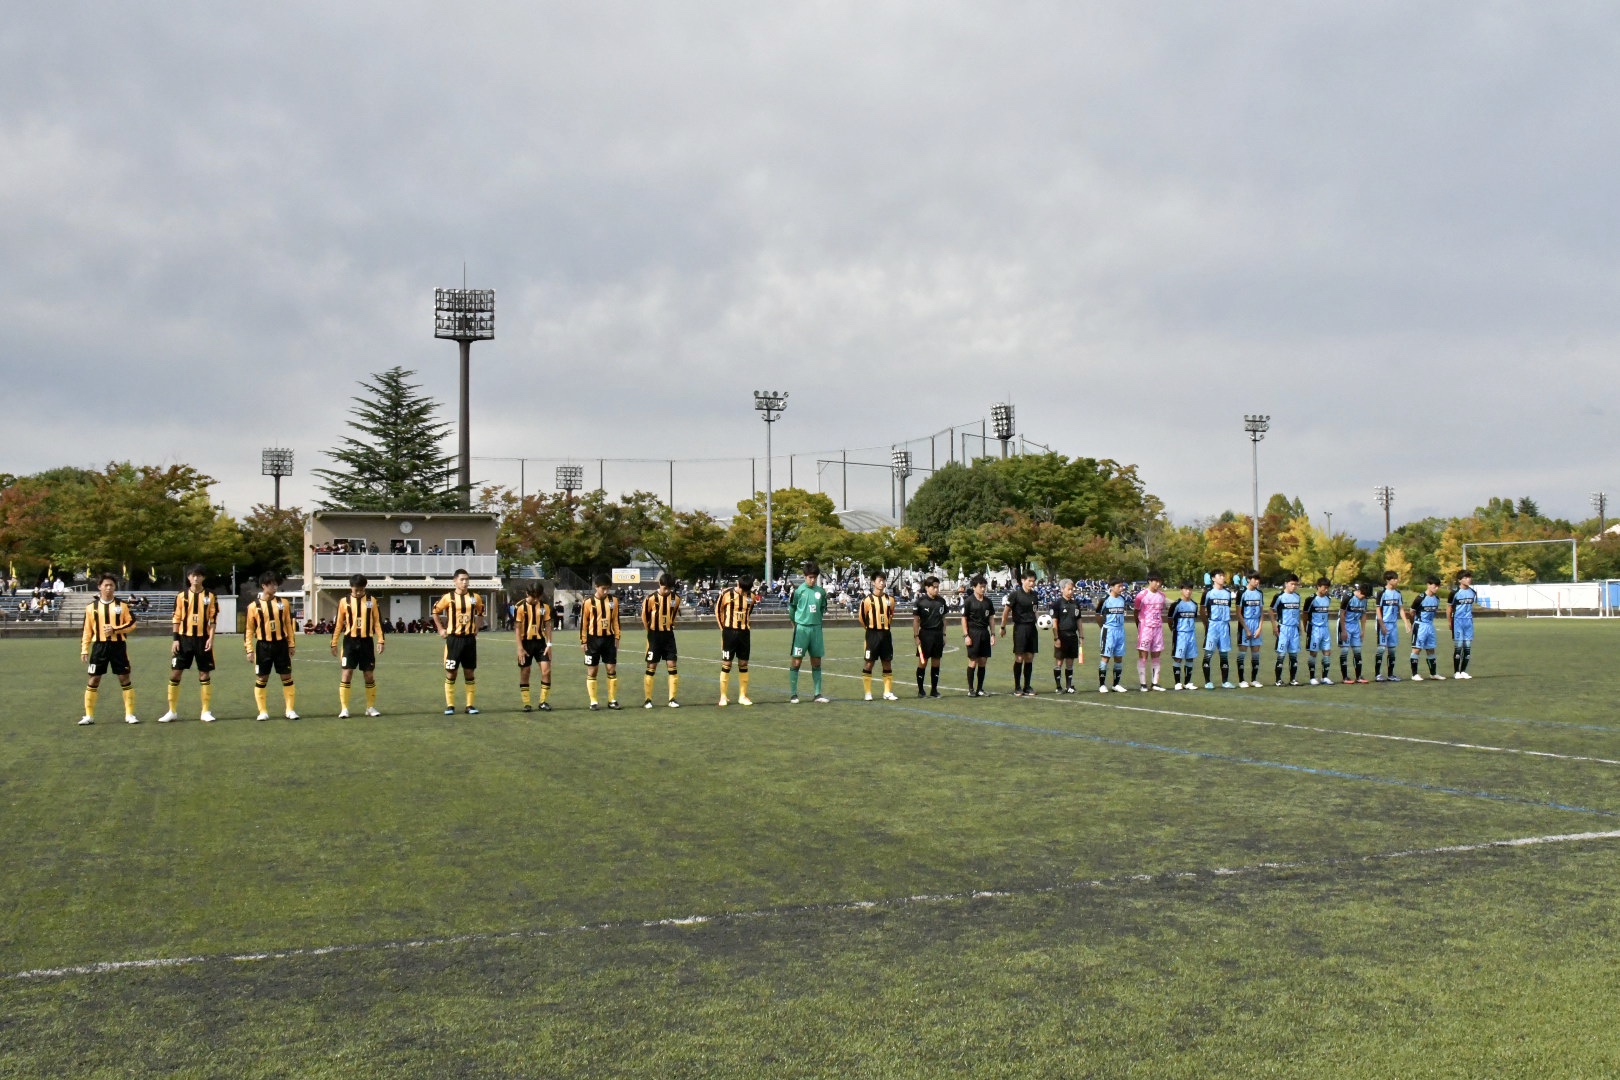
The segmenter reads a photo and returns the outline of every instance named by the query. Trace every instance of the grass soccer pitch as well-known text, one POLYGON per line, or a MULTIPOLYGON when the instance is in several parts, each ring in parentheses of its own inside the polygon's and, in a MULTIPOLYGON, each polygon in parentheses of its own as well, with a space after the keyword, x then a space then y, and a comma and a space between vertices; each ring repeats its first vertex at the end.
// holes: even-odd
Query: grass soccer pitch
POLYGON ((862 702, 857 631, 828 632, 828 705, 786 705, 785 632, 756 632, 751 708, 716 709, 718 632, 682 631, 682 709, 643 711, 637 635, 627 635, 623 712, 588 712, 577 651, 559 647, 552 713, 521 713, 507 637, 485 639, 478 716, 444 717, 436 638, 393 638, 379 668, 381 719, 335 719, 338 669, 319 638, 304 637, 295 668, 302 721, 252 721, 251 677, 234 638, 222 642, 212 725, 198 723, 195 675, 185 680, 181 723, 160 726, 168 639, 155 635, 131 644, 142 725, 123 725, 114 679, 104 680, 98 725, 78 728, 83 678, 75 640, 0 642, 0 786, 5 832, 0 895, 0 1077, 89 1077, 1594 1077, 1619 1075, 1620 723, 1613 623, 1482 620, 1470 682, 1097 695, 1094 666, 1081 665, 1076 696, 1052 695, 1048 657, 1036 660, 1036 700, 1010 698, 1010 655, 997 655, 982 700, 964 696, 962 653, 946 655, 944 698, 917 700, 910 661, 897 665, 899 703, 862 702))

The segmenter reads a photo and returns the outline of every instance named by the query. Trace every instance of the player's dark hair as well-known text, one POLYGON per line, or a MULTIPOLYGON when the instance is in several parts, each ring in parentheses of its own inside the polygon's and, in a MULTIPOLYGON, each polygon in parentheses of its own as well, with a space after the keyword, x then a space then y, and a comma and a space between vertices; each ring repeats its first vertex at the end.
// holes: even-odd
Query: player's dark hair
POLYGON ((1112 587, 1116 585, 1124 587, 1125 582, 1123 578, 1115 578, 1109 581, 1109 587, 1112 587))
POLYGON ((280 574, 273 570, 266 570, 258 576, 258 582, 261 586, 271 584, 279 585, 282 580, 280 574))
POLYGON ((813 561, 807 561, 803 564, 802 571, 805 577, 813 576, 819 576, 819 567, 817 563, 813 561))
POLYGON ((676 585, 676 580, 672 574, 665 572, 660 574, 658 581, 659 585, 668 589, 674 589, 676 585))
POLYGON ((1183 580, 1177 588, 1191 591, 1194 587, 1193 583, 1189 580, 1183 580))
POLYGON ((1164 580, 1163 575, 1159 572, 1150 570, 1147 576, 1147 580, 1150 582, 1156 581, 1163 582, 1164 580))
POLYGON ((463 568, 458 568, 452 573, 452 578, 463 577, 470 577, 469 572, 463 568))
POLYGON ((1251 570, 1247 572, 1246 577, 1250 580, 1260 580, 1261 576, 1258 570, 1251 570))
POLYGON ((202 575, 206 580, 207 574, 206 568, 201 564, 194 564, 186 568, 185 575, 186 579, 196 575, 202 575))
POLYGON ((1026 569, 1020 576, 1020 580, 1033 580, 1037 578, 1036 572, 1032 569, 1026 569))
POLYGON ((362 574, 356 573, 350 577, 349 582, 351 588, 364 588, 368 582, 367 578, 362 574))
POLYGON ((970 579, 969 583, 970 587, 974 587, 982 585, 987 585, 987 581, 984 575, 980 574, 976 574, 970 579))
POLYGON ((887 582, 887 576, 885 572, 881 570, 876 570, 870 576, 870 580, 874 582, 880 580, 887 582))
POLYGON ((752 575, 744 574, 737 577, 737 586, 745 592, 751 591, 755 580, 752 575))
POLYGON ((923 588, 938 586, 940 582, 937 576, 929 575, 923 579, 922 584, 923 588))
POLYGON ((1426 580, 1427 584, 1440 585, 1442 580, 1436 575, 1429 575, 1426 580))
POLYGON ((544 586, 541 581, 535 580, 528 585, 526 589, 526 594, 530 597, 539 598, 543 598, 544 594, 544 586))
POLYGON ((599 573, 593 577, 592 582, 593 586, 600 587, 610 587, 612 583, 612 579, 610 575, 605 573, 599 573))
POLYGON ((1471 570, 1465 568, 1460 570, 1456 576, 1459 581, 1465 578, 1471 579, 1472 575, 1471 570))
POLYGON ((1297 573, 1289 573, 1285 579, 1285 583, 1289 582, 1298 583, 1300 579, 1297 573))
POLYGON ((1392 570, 1386 570, 1384 574, 1384 580, 1387 582, 1397 580, 1399 576, 1398 573, 1392 570))
POLYGON ((1222 569, 1217 568, 1211 571, 1211 577, 1217 575, 1226 576, 1226 572, 1222 569))
POLYGON ((1323 577, 1319 577, 1315 583, 1316 587, 1331 587, 1331 581, 1325 576, 1323 577))
POLYGON ((103 572, 97 579, 98 589, 100 583, 104 581, 112 581, 116 586, 118 582, 117 576, 110 572, 103 572))
POLYGON ((1354 586, 1354 591, 1364 596, 1369 595, 1370 589, 1367 583, 1358 581, 1354 586))

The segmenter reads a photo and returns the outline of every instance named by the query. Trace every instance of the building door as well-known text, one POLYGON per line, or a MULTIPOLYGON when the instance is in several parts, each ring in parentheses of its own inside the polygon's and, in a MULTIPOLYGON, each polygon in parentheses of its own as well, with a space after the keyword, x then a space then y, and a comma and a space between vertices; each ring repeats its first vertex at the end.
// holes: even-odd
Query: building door
POLYGON ((392 623, 401 620, 408 622, 421 619, 423 611, 422 596, 418 594, 395 594, 390 597, 389 618, 392 623))

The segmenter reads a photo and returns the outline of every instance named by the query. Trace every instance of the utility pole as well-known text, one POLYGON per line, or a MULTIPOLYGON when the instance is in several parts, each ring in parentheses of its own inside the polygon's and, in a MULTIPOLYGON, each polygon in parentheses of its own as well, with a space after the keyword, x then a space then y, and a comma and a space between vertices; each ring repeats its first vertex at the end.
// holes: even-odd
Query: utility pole
POLYGON ((1258 496, 1258 443, 1263 440, 1269 428, 1270 415, 1245 415, 1245 429, 1251 439, 1252 459, 1252 488, 1253 502, 1252 537, 1253 571, 1258 573, 1260 566, 1259 541, 1260 508, 1258 496))
POLYGON ((1394 496, 1394 490, 1392 486, 1386 485, 1379 485, 1374 488, 1375 499, 1383 509, 1385 522, 1385 538, 1389 536, 1391 531, 1390 520, 1390 509, 1394 496))

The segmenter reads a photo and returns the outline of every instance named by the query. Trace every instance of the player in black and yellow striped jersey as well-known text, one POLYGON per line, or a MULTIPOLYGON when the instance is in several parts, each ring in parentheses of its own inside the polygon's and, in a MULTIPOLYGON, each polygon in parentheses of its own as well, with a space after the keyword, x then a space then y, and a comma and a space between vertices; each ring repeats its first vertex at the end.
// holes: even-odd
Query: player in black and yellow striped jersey
POLYGON ((520 693, 524 712, 532 711, 530 678, 531 667, 537 659, 540 667, 540 689, 538 707, 541 711, 552 711, 548 700, 551 683, 552 659, 552 607, 546 600, 544 586, 538 581, 534 581, 527 587, 525 599, 516 604, 514 612, 514 630, 518 665, 520 672, 520 693))
POLYGON ((722 635, 722 650, 719 707, 728 705, 729 677, 734 659, 739 666, 737 703, 744 706, 753 704, 748 696, 749 680, 748 667, 751 650, 751 613, 757 601, 753 593, 754 580, 751 575, 741 575, 735 586, 722 592, 715 606, 715 616, 722 635))
POLYGON ((177 595, 172 623, 171 661, 168 690, 168 710, 157 722, 165 723, 177 720, 182 674, 195 663, 198 674, 201 703, 200 719, 204 722, 213 722, 215 718, 211 711, 211 674, 216 666, 213 651, 218 609, 217 596, 206 588, 206 568, 195 564, 186 571, 188 588, 177 595))
POLYGON ((470 591, 470 574, 464 569, 458 569, 453 573, 454 589, 440 598, 433 608, 432 617, 438 633, 445 642, 444 654, 446 715, 454 715, 454 689, 457 670, 461 672, 464 686, 465 712, 469 715, 477 715, 476 698, 477 638, 485 612, 484 599, 470 591))
POLYGON ((621 632, 619 600, 610 594, 611 577, 600 573, 593 580, 593 595, 582 603, 579 624, 582 650, 587 668, 587 688, 591 711, 598 710, 598 667, 605 667, 608 687, 608 708, 616 710, 621 707, 617 699, 617 655, 621 632))
POLYGON ((81 643, 81 663, 87 664, 88 678, 84 699, 85 713, 79 722, 80 726, 93 724, 96 703, 101 679, 109 670, 118 677, 122 690, 126 724, 140 723, 135 714, 135 702, 126 642, 129 634, 135 629, 136 620, 128 604, 116 598, 117 577, 110 573, 103 573, 98 580, 98 596, 86 610, 81 643))
POLYGON ((348 718, 352 675, 357 669, 363 673, 367 706, 364 715, 373 717, 382 715, 376 707, 377 691, 375 680, 376 659, 384 650, 386 644, 378 601, 366 593, 368 581, 361 573, 350 577, 351 593, 339 600, 331 644, 331 655, 342 657, 339 693, 340 705, 339 718, 348 718))
POLYGON ((668 675, 668 708, 678 708, 678 673, 676 639, 674 629, 680 613, 681 599, 675 589, 676 582, 673 576, 667 572, 660 575, 656 590, 643 601, 640 614, 641 621, 647 632, 646 672, 644 678, 644 708, 653 708, 652 695, 655 683, 657 664, 661 661, 666 663, 668 675))
POLYGON ((291 664, 296 650, 296 631, 289 602, 277 595, 281 578, 273 570, 260 574, 261 595, 249 603, 246 621, 246 653, 255 670, 255 700, 259 710, 257 720, 268 721, 267 689, 269 675, 273 669, 281 677, 286 719, 299 719, 294 707, 296 694, 291 664))
POLYGON ((871 576, 871 594, 862 600, 859 606, 858 617, 860 624, 865 630, 865 647, 863 673, 865 700, 872 701, 872 675, 874 664, 881 662, 884 700, 898 700, 893 691, 892 665, 894 652, 892 630, 895 602, 886 591, 886 574, 879 570, 871 576))

